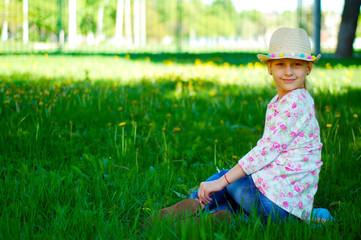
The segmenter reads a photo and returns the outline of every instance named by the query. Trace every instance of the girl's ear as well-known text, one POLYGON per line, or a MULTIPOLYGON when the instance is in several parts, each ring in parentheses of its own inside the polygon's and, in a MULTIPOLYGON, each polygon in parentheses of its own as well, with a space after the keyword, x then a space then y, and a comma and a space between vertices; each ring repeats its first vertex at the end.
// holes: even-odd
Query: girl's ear
POLYGON ((271 62, 272 61, 267 61, 266 64, 269 74, 272 75, 271 62))
POLYGON ((312 62, 309 62, 307 68, 307 75, 309 75, 310 74, 312 70, 313 64, 312 62))

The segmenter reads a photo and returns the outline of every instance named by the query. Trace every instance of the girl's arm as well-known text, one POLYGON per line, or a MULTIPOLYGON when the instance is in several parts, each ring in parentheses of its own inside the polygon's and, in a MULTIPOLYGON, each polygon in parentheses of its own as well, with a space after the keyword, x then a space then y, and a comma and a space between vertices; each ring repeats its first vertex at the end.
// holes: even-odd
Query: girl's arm
POLYGON ((207 182, 203 182, 201 183, 199 188, 198 193, 199 202, 205 204, 209 204, 212 200, 213 199, 209 196, 211 195, 215 192, 222 190, 223 188, 231 183, 232 183, 245 176, 246 174, 242 168, 239 164, 236 164, 233 168, 220 178, 216 180, 207 182))

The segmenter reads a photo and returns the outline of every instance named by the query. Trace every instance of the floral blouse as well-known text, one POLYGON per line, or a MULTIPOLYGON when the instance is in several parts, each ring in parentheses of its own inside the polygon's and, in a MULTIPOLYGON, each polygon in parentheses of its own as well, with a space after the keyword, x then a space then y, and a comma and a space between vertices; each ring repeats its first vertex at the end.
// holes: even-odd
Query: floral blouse
POLYGON ((322 143, 320 141, 320 131, 318 122, 315 116, 314 105, 314 101, 306 89, 297 89, 290 92, 278 100, 278 95, 275 96, 268 105, 264 132, 262 138, 258 141, 256 146, 242 158, 239 162, 245 172, 249 175, 251 174, 256 187, 268 198, 276 204, 290 213, 304 220, 309 220, 312 209, 315 194, 318 187, 319 174, 322 163, 321 158, 322 143))

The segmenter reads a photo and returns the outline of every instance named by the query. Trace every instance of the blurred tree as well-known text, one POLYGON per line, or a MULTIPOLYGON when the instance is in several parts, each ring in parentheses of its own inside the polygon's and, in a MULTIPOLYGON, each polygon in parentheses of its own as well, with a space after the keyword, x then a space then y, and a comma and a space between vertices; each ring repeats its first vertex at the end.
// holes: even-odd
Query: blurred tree
POLYGON ((360 11, 361 0, 345 0, 344 8, 343 10, 341 24, 339 30, 337 47, 335 55, 336 58, 351 58, 353 54, 353 44, 355 37, 357 26, 358 19, 360 11))

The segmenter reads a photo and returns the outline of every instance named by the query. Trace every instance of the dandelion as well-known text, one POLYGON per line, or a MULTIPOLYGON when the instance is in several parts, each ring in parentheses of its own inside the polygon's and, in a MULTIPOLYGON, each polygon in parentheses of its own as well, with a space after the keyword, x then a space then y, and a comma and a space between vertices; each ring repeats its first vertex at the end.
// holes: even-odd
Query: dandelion
POLYGON ((178 132, 182 131, 181 130, 181 128, 177 127, 176 127, 173 129, 173 133, 178 132))
POLYGON ((108 126, 111 126, 113 124, 110 122, 108 122, 108 126))
POLYGON ((245 99, 243 102, 244 105, 247 105, 248 103, 247 99, 246 101, 245 99))
POLYGON ((122 127, 126 125, 126 122, 122 122, 117 125, 120 127, 122 127))
POLYGON ((335 116, 336 118, 340 118, 340 114, 338 112, 335 116))
POLYGON ((196 67, 197 66, 202 64, 202 61, 200 59, 196 59, 195 62, 196 67))
POLYGON ((39 101, 39 106, 42 106, 44 103, 41 101, 39 101))
POLYGON ((119 60, 119 56, 117 55, 115 55, 114 58, 115 60, 119 60))
POLYGON ((151 60, 149 56, 147 56, 146 58, 145 56, 145 61, 149 62, 151 60))
POLYGON ((216 91, 214 90, 210 90, 209 93, 209 95, 213 97, 214 96, 216 95, 216 91))
POLYGON ((130 55, 128 54, 126 54, 125 57, 125 59, 130 59, 130 55))
POLYGON ((215 139, 215 143, 218 143, 218 139, 215 139))
POLYGON ((119 108, 118 106, 118 111, 122 111, 123 109, 124 108, 120 106, 119 108))
POLYGON ((250 61, 247 65, 247 67, 252 69, 254 66, 255 65, 251 62, 250 61))
POLYGON ((225 67, 230 67, 230 64, 228 62, 224 62, 223 65, 225 67))
POLYGON ((326 63, 326 68, 330 70, 332 69, 332 67, 330 63, 326 63))
POLYGON ((353 114, 354 119, 355 118, 358 118, 358 114, 353 114))
POLYGON ((44 93, 47 97, 48 96, 50 95, 50 92, 47 90, 45 90, 44 93))
POLYGON ((91 93, 91 90, 90 89, 86 89, 85 93, 86 92, 87 93, 91 93))
POLYGON ((171 114, 169 112, 167 115, 167 118, 171 118, 171 114))
POLYGON ((233 154, 232 159, 238 159, 238 156, 234 155, 233 154))
POLYGON ((4 104, 9 104, 11 102, 8 100, 4 100, 4 104))
POLYGON ((219 122, 223 125, 224 124, 224 120, 222 120, 219 122))
POLYGON ((48 53, 44 53, 44 57, 48 57, 48 53))
POLYGON ((79 90, 75 89, 77 90, 74 90, 73 94, 76 95, 79 93, 79 90))
POLYGON ((327 129, 328 128, 331 128, 332 126, 332 124, 326 124, 327 129))
POLYGON ((19 96, 20 95, 16 94, 12 97, 15 99, 19 98, 19 96))

